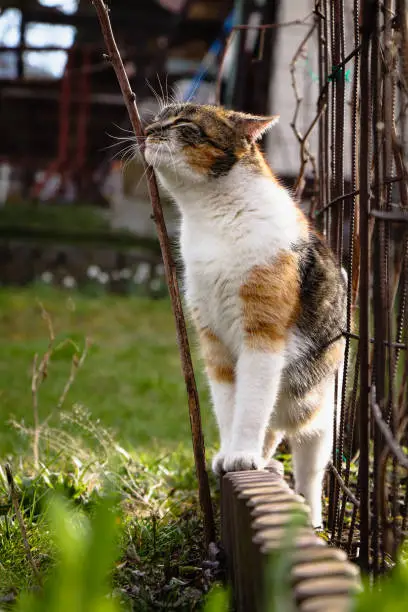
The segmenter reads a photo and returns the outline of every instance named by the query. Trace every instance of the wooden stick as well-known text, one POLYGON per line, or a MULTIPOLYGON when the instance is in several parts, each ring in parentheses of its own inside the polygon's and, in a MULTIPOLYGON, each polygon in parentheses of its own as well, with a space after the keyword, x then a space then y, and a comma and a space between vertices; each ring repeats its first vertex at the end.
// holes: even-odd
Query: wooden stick
POLYGON ((141 153, 146 173, 150 198, 164 265, 166 278, 175 320, 181 361, 188 397, 189 412, 195 463, 199 486, 199 497, 203 514, 206 545, 215 540, 215 526, 209 485, 205 462, 205 450, 198 396, 187 333, 174 262, 159 196, 157 184, 153 169, 149 167, 144 157, 144 134, 136 103, 136 97, 131 89, 120 54, 115 41, 109 17, 109 11, 103 0, 93 0, 100 24, 110 60, 115 71, 130 119, 141 153))

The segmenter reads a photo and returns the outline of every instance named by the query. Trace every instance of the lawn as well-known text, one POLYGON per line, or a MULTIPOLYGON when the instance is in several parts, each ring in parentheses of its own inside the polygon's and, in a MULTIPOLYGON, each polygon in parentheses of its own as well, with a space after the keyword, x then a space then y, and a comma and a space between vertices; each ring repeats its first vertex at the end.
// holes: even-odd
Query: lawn
MULTIPOLYGON (((38 299, 50 315, 57 339, 47 378, 40 390, 39 397, 40 420, 47 417, 55 408, 69 374, 72 357, 76 349, 74 344, 62 342, 69 338, 83 351, 86 336, 93 342, 89 353, 66 399, 65 410, 77 402, 83 405, 105 426, 113 428, 122 444, 126 449, 146 450, 175 448, 180 444, 190 448, 190 429, 185 390, 179 360, 173 317, 168 300, 154 301, 133 297, 106 296, 95 298, 45 287, 36 289, 0 290, 0 402, 3 424, 0 434, 0 457, 25 451, 24 442, 16 430, 8 424, 10 418, 30 424, 32 419, 31 376, 33 358, 36 353, 42 354, 46 350, 48 342, 47 326, 41 315, 38 299)), ((209 409, 207 389, 198 363, 196 369, 202 404, 202 410, 206 436, 209 445, 215 442, 214 422, 209 409)))
MULTIPOLYGON (((164 609, 177 602, 179 609, 197 610, 217 573, 212 573, 201 564, 208 553, 203 547, 202 526, 191 447, 189 418, 172 314, 168 301, 106 295, 97 298, 41 286, 24 289, 0 289, 0 401, 2 420, 0 435, 0 608, 9 609, 21 591, 36 589, 36 575, 26 553, 19 523, 13 510, 4 467, 6 460, 11 463, 34 562, 42 575, 47 575, 56 557, 56 541, 44 512, 54 491, 62 491, 78 511, 88 516, 108 488, 119 495, 122 514, 120 556, 112 572, 112 591, 124 610, 164 609), (49 329, 43 316, 40 303, 49 316, 56 336, 47 375, 38 392, 39 420, 42 425, 38 468, 34 467, 32 447, 33 407, 31 388, 33 358, 37 353, 40 360, 49 345, 49 329), (92 342, 82 366, 77 371, 62 406, 58 405, 69 376, 74 355, 82 356, 86 337, 92 342)), ((209 406, 207 389, 199 366, 195 358, 209 456, 216 441, 214 421, 209 406)), ((215 500, 215 479, 211 478, 215 500)))
POLYGON ((57 229, 87 231, 109 230, 109 221, 93 207, 88 205, 58 205, 39 203, 34 206, 30 203, 22 202, 12 202, 0 208, 0 228, 4 226, 37 228, 42 230, 46 229, 50 230, 57 229))

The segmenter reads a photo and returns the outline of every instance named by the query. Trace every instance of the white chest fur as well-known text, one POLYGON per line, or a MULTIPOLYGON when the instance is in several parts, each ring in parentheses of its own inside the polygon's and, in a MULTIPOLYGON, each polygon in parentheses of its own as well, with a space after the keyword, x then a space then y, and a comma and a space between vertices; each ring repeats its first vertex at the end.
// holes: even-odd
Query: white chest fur
POLYGON ((279 251, 288 249, 297 239, 299 234, 295 208, 289 194, 271 181, 263 177, 252 179, 250 184, 242 185, 242 175, 237 181, 230 175, 219 187, 218 192, 213 190, 207 193, 202 189, 197 193, 182 194, 177 200, 182 213, 182 220, 180 242, 185 271, 185 293, 188 305, 199 313, 200 324, 211 328, 229 348, 233 356, 237 357, 242 340, 240 288, 250 270, 255 266, 271 263, 279 251))

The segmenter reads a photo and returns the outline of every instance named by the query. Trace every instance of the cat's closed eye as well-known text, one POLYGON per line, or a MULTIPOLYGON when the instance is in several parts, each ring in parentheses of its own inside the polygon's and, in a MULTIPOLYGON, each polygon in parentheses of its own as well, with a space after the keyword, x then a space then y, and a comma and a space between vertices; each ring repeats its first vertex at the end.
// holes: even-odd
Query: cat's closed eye
POLYGON ((183 132, 196 135, 200 135, 201 131, 200 127, 195 124, 194 123, 182 120, 178 120, 171 124, 170 128, 182 128, 183 132))

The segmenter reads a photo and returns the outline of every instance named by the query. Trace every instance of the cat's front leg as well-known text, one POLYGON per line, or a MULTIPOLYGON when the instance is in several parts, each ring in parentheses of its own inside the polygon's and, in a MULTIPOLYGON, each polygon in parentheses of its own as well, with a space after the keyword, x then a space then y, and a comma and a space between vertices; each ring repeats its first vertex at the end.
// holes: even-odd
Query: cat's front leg
POLYGON ((230 471, 264 468, 263 448, 267 427, 278 395, 282 371, 284 367, 286 341, 299 309, 299 275, 297 259, 290 251, 282 251, 269 265, 253 267, 239 291, 241 303, 243 338, 236 371, 236 399, 230 448, 224 460, 224 471, 230 471))
POLYGON ((218 426, 220 438, 220 449, 214 456, 212 462, 212 468, 215 474, 220 475, 223 471, 225 457, 230 447, 234 405, 235 387, 234 382, 222 381, 209 377, 210 387, 214 410, 218 426))
POLYGON ((261 351, 245 348, 239 358, 236 373, 236 387, 235 410, 233 420, 230 445, 227 454, 225 455, 223 467, 226 472, 243 470, 262 469, 265 465, 265 460, 263 456, 263 449, 267 427, 274 407, 279 389, 281 374, 284 364, 284 352, 261 351))
POLYGON ((212 401, 220 435, 220 451, 213 457, 212 467, 214 472, 219 475, 223 470, 224 459, 230 445, 234 409, 235 391, 235 367, 231 355, 225 346, 215 333, 208 327, 204 327, 199 330, 200 341, 202 353, 204 359, 211 392, 212 401))

